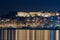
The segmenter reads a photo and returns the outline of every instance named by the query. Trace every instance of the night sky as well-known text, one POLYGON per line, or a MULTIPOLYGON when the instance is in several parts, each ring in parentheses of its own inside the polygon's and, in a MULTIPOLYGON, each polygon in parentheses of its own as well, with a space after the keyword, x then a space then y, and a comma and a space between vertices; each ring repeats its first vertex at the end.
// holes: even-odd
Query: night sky
POLYGON ((0 15, 4 15, 8 14, 9 11, 56 11, 60 12, 60 0, 0 0, 0 15))

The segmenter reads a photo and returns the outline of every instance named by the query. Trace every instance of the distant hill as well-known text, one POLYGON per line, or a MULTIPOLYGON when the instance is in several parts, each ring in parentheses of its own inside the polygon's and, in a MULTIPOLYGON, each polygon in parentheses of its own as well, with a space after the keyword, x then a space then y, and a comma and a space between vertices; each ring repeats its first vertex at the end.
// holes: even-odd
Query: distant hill
POLYGON ((10 11, 5 15, 0 16, 0 17, 5 18, 14 18, 16 16, 17 12, 18 11, 10 11))

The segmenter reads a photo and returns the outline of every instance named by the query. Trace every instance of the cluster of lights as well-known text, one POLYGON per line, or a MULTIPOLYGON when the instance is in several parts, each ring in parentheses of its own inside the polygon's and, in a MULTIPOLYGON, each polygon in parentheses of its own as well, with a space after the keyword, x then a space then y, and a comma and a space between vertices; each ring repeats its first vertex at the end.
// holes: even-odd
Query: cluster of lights
MULTIPOLYGON (((45 19, 45 18, 42 20, 41 20, 38 18, 34 16, 36 16, 49 17, 51 17, 51 20, 49 21, 53 22, 52 18, 53 19, 54 18, 50 16, 57 16, 58 19, 60 19, 60 18, 59 14, 60 15, 57 11, 57 13, 52 13, 46 12, 42 13, 44 12, 27 12, 29 13, 25 12, 17 12, 17 15, 15 16, 24 17, 35 17, 33 19, 29 20, 31 19, 27 18, 24 22, 23 20, 23 24, 21 21, 16 21, 16 18, 15 20, 13 19, 14 20, 6 19, 0 20, 0 24, 1 22, 0 27, 3 26, 3 27, 6 26, 6 27, 9 26, 7 27, 11 26, 13 27, 17 26, 15 27, 20 26, 29 26, 30 24, 31 27, 35 27, 40 26, 44 27, 45 24, 49 22, 45 21, 49 19, 45 19), (43 20, 44 20, 44 21, 43 22, 43 20), (19 22, 19 23, 18 24, 18 22, 19 22), (26 23, 25 24, 25 22, 26 22, 26 23)), ((60 27, 60 24, 59 23, 55 23, 55 25, 60 27)), ((54 25, 52 24, 48 24, 52 27, 54 25)), ((59 21, 58 20, 58 22, 59 22, 59 21)))
POLYGON ((17 12, 17 16, 22 17, 32 17, 39 16, 48 17, 56 15, 56 16, 60 15, 59 13, 54 13, 44 12, 46 13, 38 12, 28 12, 30 13, 24 12, 17 12))

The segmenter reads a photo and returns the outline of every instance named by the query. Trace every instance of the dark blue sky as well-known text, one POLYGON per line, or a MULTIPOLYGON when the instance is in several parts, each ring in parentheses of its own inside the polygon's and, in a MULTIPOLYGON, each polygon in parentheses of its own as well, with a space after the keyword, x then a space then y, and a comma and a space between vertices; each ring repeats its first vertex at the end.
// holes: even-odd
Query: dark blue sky
POLYGON ((5 14, 3 15, 7 14, 8 11, 60 11, 60 0, 0 0, 0 15, 2 15, 5 14))

